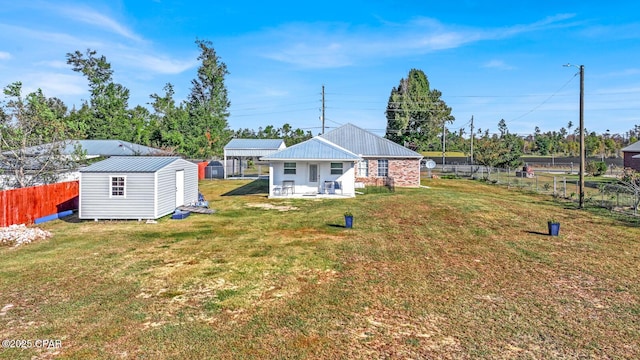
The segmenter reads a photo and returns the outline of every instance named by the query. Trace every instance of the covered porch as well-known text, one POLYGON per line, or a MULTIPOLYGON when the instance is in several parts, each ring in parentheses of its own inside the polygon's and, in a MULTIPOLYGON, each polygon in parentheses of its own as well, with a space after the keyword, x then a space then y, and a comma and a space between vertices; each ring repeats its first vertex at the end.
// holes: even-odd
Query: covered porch
POLYGON ((355 197, 355 163, 361 159, 358 155, 320 138, 313 138, 268 156, 261 158, 269 162, 269 197, 288 197, 311 198, 325 197, 332 198, 342 198, 355 197))

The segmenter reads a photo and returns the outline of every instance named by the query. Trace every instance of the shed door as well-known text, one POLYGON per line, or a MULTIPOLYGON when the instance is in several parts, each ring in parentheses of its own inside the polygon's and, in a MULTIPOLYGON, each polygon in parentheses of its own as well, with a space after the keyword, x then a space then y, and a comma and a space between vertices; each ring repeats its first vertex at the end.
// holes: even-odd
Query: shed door
POLYGON ((175 198, 176 200, 176 204, 175 202, 176 207, 184 205, 184 170, 179 170, 177 171, 176 172, 176 177, 175 181, 176 187, 176 194, 175 198))

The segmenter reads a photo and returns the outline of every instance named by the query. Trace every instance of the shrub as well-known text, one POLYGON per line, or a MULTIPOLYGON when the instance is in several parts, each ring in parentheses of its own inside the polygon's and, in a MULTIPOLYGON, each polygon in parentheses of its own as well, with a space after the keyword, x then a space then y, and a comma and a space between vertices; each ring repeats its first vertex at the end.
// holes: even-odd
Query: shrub
POLYGON ((594 176, 599 176, 605 174, 607 170, 607 166, 605 162, 603 161, 592 161, 587 164, 586 168, 586 172, 594 176))

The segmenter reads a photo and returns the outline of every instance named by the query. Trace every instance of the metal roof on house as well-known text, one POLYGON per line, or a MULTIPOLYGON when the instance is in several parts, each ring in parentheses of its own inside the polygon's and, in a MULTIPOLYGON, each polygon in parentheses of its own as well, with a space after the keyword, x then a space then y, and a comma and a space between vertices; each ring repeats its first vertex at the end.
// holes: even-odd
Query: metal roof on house
POLYGON ((87 157, 106 156, 139 156, 162 155, 168 155, 169 153, 163 150, 120 140, 68 140, 63 142, 43 144, 29 147, 25 149, 25 154, 29 156, 38 156, 47 153, 55 146, 63 145, 60 152, 65 155, 70 155, 75 153, 76 146, 80 146, 82 151, 86 152, 87 157))
POLYGON ((266 156, 271 154, 286 147, 284 140, 280 139, 232 139, 224 148, 225 156, 234 156, 255 157, 266 156))
POLYGON ((325 139, 363 157, 378 157, 401 158, 422 158, 422 155, 405 147, 367 131, 352 124, 346 124, 342 126, 319 136, 325 139))
POLYGON ((621 149, 622 152, 640 152, 640 141, 638 141, 626 147, 621 149))
POLYGON ((128 173, 134 173, 155 172, 167 166, 172 163, 181 159, 178 157, 164 157, 142 156, 115 156, 95 163, 79 170, 81 173, 96 172, 100 172, 111 173, 115 172, 128 173))
POLYGON ((351 161, 362 160, 359 156, 339 146, 319 137, 315 137, 287 148, 267 156, 261 158, 261 160, 340 160, 351 161))

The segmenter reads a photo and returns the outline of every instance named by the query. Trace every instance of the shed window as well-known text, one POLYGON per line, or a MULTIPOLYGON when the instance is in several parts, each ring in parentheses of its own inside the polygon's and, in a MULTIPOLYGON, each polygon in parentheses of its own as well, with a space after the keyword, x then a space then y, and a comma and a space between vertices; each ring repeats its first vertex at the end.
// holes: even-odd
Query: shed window
POLYGON ((334 175, 342 175, 343 173, 343 163, 332 163, 330 164, 331 170, 331 174, 334 175))
POLYGON ((126 177, 124 176, 111 176, 110 179, 110 197, 125 197, 126 191, 126 177))
POLYGON ((284 165, 284 174, 296 174, 296 163, 294 162, 285 162, 284 165))
POLYGON ((378 176, 381 177, 387 177, 388 175, 388 160, 384 159, 380 159, 382 160, 378 160, 378 176))
POLYGON ((357 176, 360 177, 368 177, 368 160, 363 160, 359 162, 358 161, 357 176))

